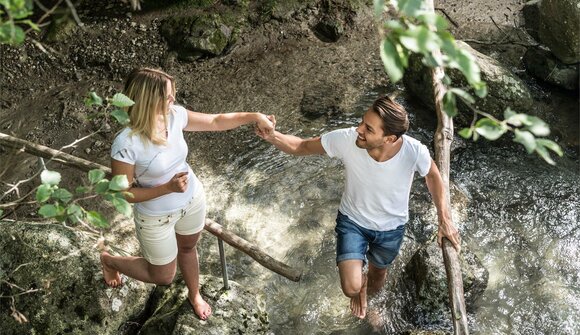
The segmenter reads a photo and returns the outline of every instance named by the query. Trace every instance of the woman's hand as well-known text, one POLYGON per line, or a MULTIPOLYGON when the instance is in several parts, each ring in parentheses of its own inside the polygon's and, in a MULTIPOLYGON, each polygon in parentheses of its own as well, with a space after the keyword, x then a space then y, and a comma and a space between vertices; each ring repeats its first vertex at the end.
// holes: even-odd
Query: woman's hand
POLYGON ((165 185, 170 192, 174 192, 183 193, 187 189, 188 179, 188 173, 187 171, 185 172, 180 172, 174 175, 169 182, 168 181, 165 185))
POLYGON ((271 130, 267 129, 269 128, 264 129, 264 130, 259 127, 259 123, 255 128, 255 133, 260 137, 265 140, 267 140, 274 134, 276 123, 275 117, 274 115, 270 115, 266 116, 267 115, 260 114, 261 116, 265 116, 270 122, 272 126, 271 130))
POLYGON ((257 113, 257 118, 258 116, 256 127, 256 131, 259 133, 263 134, 264 136, 268 136, 272 134, 274 132, 275 128, 275 119, 273 115, 271 115, 267 116, 261 113, 257 113))

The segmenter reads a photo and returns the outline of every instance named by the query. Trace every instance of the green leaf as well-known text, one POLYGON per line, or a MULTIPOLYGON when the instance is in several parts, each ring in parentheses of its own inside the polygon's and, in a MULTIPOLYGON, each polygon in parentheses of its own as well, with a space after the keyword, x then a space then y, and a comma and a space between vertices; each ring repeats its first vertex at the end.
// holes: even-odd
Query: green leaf
POLYGON ((13 19, 21 19, 26 17, 32 14, 33 5, 32 1, 26 0, 13 0, 9 1, 4 1, 0 2, 6 9, 10 14, 13 19))
POLYGON ((509 107, 507 107, 504 111, 504 118, 506 121, 507 122, 515 126, 519 126, 522 124, 514 124, 509 122, 508 120, 513 117, 514 117, 518 114, 509 107))
POLYGON ((99 169, 93 169, 88 172, 88 177, 91 184, 94 184, 102 180, 105 176, 105 172, 99 169))
POLYGON ((122 125, 127 125, 129 122, 130 121, 128 113, 126 111, 118 109, 116 109, 111 112, 111 116, 112 116, 122 125))
POLYGON ((473 83, 471 85, 474 89, 475 93, 478 97, 482 98, 486 97, 488 92, 487 85, 484 81, 479 81, 481 82, 473 83))
POLYGON ((469 83, 473 85, 480 82, 480 71, 479 67, 476 63, 473 56, 468 52, 462 49, 458 49, 456 54, 455 61, 449 66, 459 69, 463 74, 469 83))
POLYGON ((131 207, 129 203, 124 198, 120 197, 115 197, 112 201, 113 204, 117 211, 122 214, 128 217, 131 215, 131 207))
POLYGON ((441 48, 443 52, 444 53, 451 59, 455 60, 458 50, 458 48, 455 42, 455 39, 452 34, 446 31, 442 31, 437 33, 442 44, 441 43, 441 48))
POLYGON ((457 95, 469 103, 473 104, 475 103, 475 99, 467 92, 461 89, 457 88, 451 88, 449 91, 457 95))
POLYGON ((55 185, 59 184, 61 180, 61 176, 60 173, 54 171, 44 170, 43 170, 41 174, 41 180, 43 184, 55 185))
POLYGON ((106 179, 102 179, 102 180, 98 182, 95 186, 94 190, 99 194, 105 194, 109 189, 109 181, 106 179))
POLYGON ((446 114, 450 117, 453 117, 457 115, 456 100, 454 95, 451 91, 447 91, 444 96, 443 99, 443 109, 446 114))
POLYGON ((449 76, 445 74, 442 80, 443 84, 447 86, 451 85, 452 84, 451 80, 449 76))
POLYGON ((109 189, 115 191, 123 191, 128 189, 129 185, 128 180, 126 175, 117 175, 112 178, 112 179, 109 185, 109 189))
POLYGON ((551 150, 556 153, 559 157, 563 156, 563 151, 559 145, 553 141, 546 139, 536 139, 536 142, 538 146, 542 146, 547 148, 551 150))
POLYGON ((57 214, 57 209, 55 205, 49 204, 45 204, 39 209, 38 214, 45 218, 51 218, 56 216, 57 214))
POLYGON ((36 200, 40 203, 42 203, 48 201, 53 192, 51 185, 47 184, 41 184, 38 188, 36 192, 36 200))
POLYGON ((476 123, 475 128, 475 132, 489 140, 496 140, 504 134, 507 130, 507 126, 506 126, 488 118, 482 118, 476 123))
POLYGON ((3 209, 0 209, 0 217, 3 215, 4 211, 3 209))
POLYGON ((399 55, 394 45, 388 40, 384 39, 381 43, 381 47, 380 54, 387 74, 393 83, 395 83, 400 80, 403 76, 404 68, 399 57, 399 55))
POLYGON ((90 189, 90 188, 83 186, 78 186, 75 191, 77 193, 82 194, 87 193, 90 189))
POLYGON ((134 105, 134 101, 125 95, 121 93, 116 93, 110 102, 113 105, 120 108, 127 107, 134 105))
POLYGON ((473 129, 471 128, 464 128, 457 133, 464 138, 469 139, 473 134, 473 129))
POLYGON ((65 189, 58 189, 53 192, 52 197, 61 201, 64 203, 68 203, 72 198, 72 194, 67 190, 65 189))
POLYGON ((433 12, 423 12, 417 16, 417 19, 422 22, 423 22, 428 25, 437 29, 438 30, 443 30, 447 29, 448 25, 447 21, 444 18, 437 14, 433 12))
POLYGON ((16 23, 25 24, 31 27, 33 30, 38 31, 40 30, 39 26, 35 23, 30 20, 21 20, 16 23))
POLYGON ((438 35, 424 27, 420 27, 417 37, 417 41, 420 51, 425 55, 432 53, 438 50, 442 43, 439 38, 438 35))
POLYGON ((406 29, 404 27, 399 21, 395 20, 390 20, 386 22, 385 21, 384 28, 385 26, 386 30, 390 30, 398 32, 401 32, 406 29))
POLYGON ((403 32, 399 38, 399 42, 406 48, 413 52, 420 52, 418 37, 421 27, 409 24, 409 26, 407 30, 403 32))
POLYGON ((373 0, 373 4, 375 17, 380 18, 381 18, 382 14, 384 10, 384 0, 373 0))
POLYGON ((520 131, 519 129, 515 129, 514 131, 515 135, 514 142, 516 142, 522 144, 526 149, 528 153, 529 154, 533 153, 537 146, 535 138, 530 132, 526 131, 520 131))
POLYGON ((80 216, 82 212, 82 208, 79 205, 75 204, 71 204, 71 205, 67 207, 66 212, 67 215, 72 216, 80 216))
POLYGON ((104 217, 99 213, 95 211, 88 211, 87 214, 87 218, 88 222, 99 228, 104 228, 108 227, 108 223, 104 217))
POLYGON ((399 0, 398 2, 398 6, 399 12, 400 12, 407 16, 416 16, 418 11, 420 10, 422 4, 422 0, 399 0))
POLYGON ((548 125, 544 121, 537 117, 533 116, 526 115, 527 122, 524 122, 529 126, 525 128, 529 130, 535 135, 538 136, 546 136, 550 134, 550 130, 548 125))
POLYGON ((103 102, 102 98, 97 95, 96 92, 92 91, 94 92, 90 92, 88 97, 86 98, 84 102, 87 107, 94 105, 102 106, 103 102))
POLYGON ((548 164, 553 165, 557 164, 552 160, 552 159, 547 149, 541 145, 536 147, 536 151, 541 158, 545 160, 548 164))

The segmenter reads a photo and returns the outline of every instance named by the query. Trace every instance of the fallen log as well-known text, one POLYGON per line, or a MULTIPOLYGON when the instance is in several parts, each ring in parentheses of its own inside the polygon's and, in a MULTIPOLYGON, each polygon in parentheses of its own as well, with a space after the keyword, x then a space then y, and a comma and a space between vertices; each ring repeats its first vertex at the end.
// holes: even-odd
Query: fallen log
MULTIPOLYGON (((221 239, 233 247, 245 253, 251 257, 264 267, 284 277, 296 282, 300 280, 303 272, 293 268, 271 257, 263 251, 257 246, 229 231, 219 224, 210 219, 206 219, 205 229, 212 234, 221 239)), ((76 168, 82 171, 89 171, 93 169, 99 169, 105 172, 108 177, 112 177, 110 168, 51 148, 21 139, 2 133, 0 133, 0 145, 31 154, 35 156, 58 162, 62 164, 76 168)))

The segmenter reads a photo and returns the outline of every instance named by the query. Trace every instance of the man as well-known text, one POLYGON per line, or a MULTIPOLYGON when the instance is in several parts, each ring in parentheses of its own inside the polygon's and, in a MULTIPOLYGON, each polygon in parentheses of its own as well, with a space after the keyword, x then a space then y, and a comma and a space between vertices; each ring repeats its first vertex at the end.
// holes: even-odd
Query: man
POLYGON ((258 135, 284 152, 294 155, 324 154, 341 159, 345 165, 346 183, 336 221, 337 251, 337 261, 343 294, 351 298, 351 308, 352 314, 362 319, 366 316, 367 296, 377 293, 384 285, 388 268, 398 254, 401 246, 408 217, 408 204, 411 185, 415 171, 424 177, 437 209, 439 223, 438 242, 445 236, 451 241, 456 250, 460 252, 460 236, 452 222, 445 196, 445 188, 438 169, 425 146, 418 141, 404 134, 408 129, 409 123, 407 114, 402 106, 385 96, 377 99, 364 115, 359 127, 332 131, 316 138, 304 139, 276 132, 266 135, 257 131, 258 135), (368 274, 363 274, 363 267, 368 259, 368 274))

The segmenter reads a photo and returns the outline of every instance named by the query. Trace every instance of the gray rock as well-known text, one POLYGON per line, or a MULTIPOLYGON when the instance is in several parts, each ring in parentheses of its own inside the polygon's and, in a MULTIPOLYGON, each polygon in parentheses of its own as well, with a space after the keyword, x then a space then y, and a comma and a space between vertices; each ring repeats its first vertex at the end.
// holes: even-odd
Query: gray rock
POLYGON ((15 296, 14 307, 28 319, 28 323, 19 323, 11 315, 10 299, 1 299, 0 323, 4 334, 118 334, 118 330, 127 321, 137 317, 144 308, 152 286, 125 278, 125 283, 120 289, 112 289, 105 286, 98 259, 98 252, 91 246, 95 243, 78 237, 73 230, 57 224, 39 224, 20 222, 0 222, 0 271, 2 295, 15 295, 22 291, 15 286, 10 287, 7 282, 26 290, 38 289, 40 291, 15 296))
MULTIPOLYGON (((476 101, 474 106, 480 110, 491 114, 502 119, 505 108, 509 107, 518 112, 526 112, 533 104, 533 99, 527 86, 521 79, 494 59, 477 51, 462 41, 456 42, 463 49, 469 51, 476 59, 481 71, 481 78, 488 84, 488 95, 482 99, 472 94, 476 101)), ((431 86, 431 77, 427 67, 422 64, 418 57, 411 57, 409 61, 409 67, 405 73, 404 84, 411 93, 434 111, 433 93, 431 86)), ((459 102, 458 107, 461 113, 453 119, 456 126, 468 126, 471 121, 472 112, 464 105, 459 102)), ((460 70, 451 69, 446 71, 452 82, 452 87, 469 87, 460 70)))
POLYGON ((178 279, 171 286, 158 288, 154 294, 151 305, 155 312, 143 326, 140 333, 144 335, 169 334, 175 335, 198 334, 232 335, 245 334, 266 334, 269 330, 269 323, 268 316, 263 307, 254 294, 243 288, 234 282, 230 281, 230 289, 226 291, 220 278, 208 276, 202 276, 200 280, 202 284, 201 293, 212 307, 213 313, 208 320, 202 321, 195 315, 192 307, 187 298, 187 290, 182 279, 178 279))
POLYGON ((577 91, 579 78, 578 70, 578 64, 566 65, 559 61, 551 52, 535 48, 529 48, 524 55, 523 61, 529 73, 535 77, 547 83, 561 87, 568 90, 577 91))
POLYGON ((231 46, 235 41, 232 29, 223 23, 219 15, 213 15, 201 14, 201 15, 182 17, 172 17, 162 22, 161 27, 161 33, 170 46, 178 52, 178 58, 188 61, 194 61, 202 57, 214 57, 223 54, 228 46, 231 46))
MULTIPOLYGON (((432 323, 443 318, 442 315, 450 315, 448 292, 446 276, 441 249, 434 241, 418 250, 406 266, 404 279, 405 286, 413 298, 415 308, 411 317, 415 324, 432 323)), ((472 312, 476 301, 481 295, 487 286, 489 274, 475 254, 463 248, 460 259, 467 311, 472 312)))
POLYGON ((522 9, 524 20, 524 28, 528 34, 536 40, 539 41, 540 17, 540 8, 541 0, 533 0, 525 3, 524 7, 522 9))
POLYGON ((570 64, 580 62, 580 3, 576 0, 542 0, 540 7, 540 25, 539 36, 542 43, 549 47, 556 57, 566 64, 570 64))

